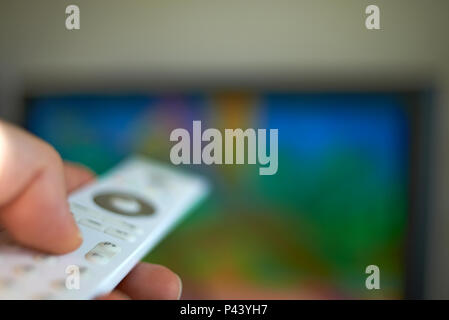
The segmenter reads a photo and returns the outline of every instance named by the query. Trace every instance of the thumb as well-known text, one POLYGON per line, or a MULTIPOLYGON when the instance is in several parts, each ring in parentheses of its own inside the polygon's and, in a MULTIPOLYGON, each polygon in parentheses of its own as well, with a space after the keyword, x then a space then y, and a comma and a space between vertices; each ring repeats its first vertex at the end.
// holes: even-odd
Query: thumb
POLYGON ((62 160, 57 152, 45 142, 13 126, 0 121, 0 223, 12 237, 23 245, 53 253, 65 253, 75 249, 82 243, 82 238, 68 207, 67 196, 62 160))

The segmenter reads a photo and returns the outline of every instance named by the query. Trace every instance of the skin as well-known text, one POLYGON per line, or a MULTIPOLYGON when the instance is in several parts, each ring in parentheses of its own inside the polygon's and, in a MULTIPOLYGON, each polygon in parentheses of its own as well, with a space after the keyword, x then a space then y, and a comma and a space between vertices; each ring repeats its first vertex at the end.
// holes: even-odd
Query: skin
MULTIPOLYGON (((50 253, 59 254, 67 253, 79 247, 82 242, 82 236, 69 210, 67 199, 68 194, 95 179, 94 174, 88 169, 76 164, 64 163, 59 155, 49 144, 19 128, 0 120, 0 226, 8 231, 11 236, 22 245, 50 253)), ((179 299, 181 295, 182 285, 179 277, 167 268, 163 266, 140 262, 110 294, 98 299, 179 299)))

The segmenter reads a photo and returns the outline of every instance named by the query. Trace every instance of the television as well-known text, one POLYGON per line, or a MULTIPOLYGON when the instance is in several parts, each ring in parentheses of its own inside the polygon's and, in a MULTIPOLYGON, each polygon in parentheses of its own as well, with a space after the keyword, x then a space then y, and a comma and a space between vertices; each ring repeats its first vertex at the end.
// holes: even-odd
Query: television
POLYGON ((265 86, 230 88, 224 85, 211 89, 206 86, 197 88, 177 87, 170 90, 124 88, 33 92, 27 95, 23 124, 28 130, 52 144, 65 160, 79 162, 102 174, 129 154, 140 153, 170 163, 170 134, 176 127, 191 130, 193 121, 200 120, 204 126, 221 130, 228 128, 250 128, 279 129, 279 170, 274 176, 260 176, 255 165, 189 165, 185 169, 200 172, 212 181, 213 191, 208 200, 185 219, 145 260, 166 265, 180 274, 184 283, 184 297, 193 299, 322 298, 423 298, 425 284, 428 207, 427 190, 429 165, 426 153, 430 139, 431 94, 425 90, 331 89, 308 90, 300 86, 284 88, 265 86), (373 264, 381 268, 382 290, 367 290, 365 282, 367 277, 366 268, 373 264))

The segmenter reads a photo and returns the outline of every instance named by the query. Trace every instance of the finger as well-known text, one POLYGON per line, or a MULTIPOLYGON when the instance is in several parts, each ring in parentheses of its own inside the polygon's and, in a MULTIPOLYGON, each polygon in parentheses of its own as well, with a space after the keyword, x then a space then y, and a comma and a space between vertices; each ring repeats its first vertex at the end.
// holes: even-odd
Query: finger
POLYGON ((108 294, 97 298, 97 300, 130 300, 130 299, 127 295, 122 292, 118 290, 115 290, 108 294))
POLYGON ((180 298, 182 290, 182 284, 180 278, 168 268, 158 265, 146 263, 139 263, 118 286, 117 288, 132 299, 141 300, 174 300, 180 298))
POLYGON ((0 121, 0 222, 14 239, 27 246, 54 253, 64 253, 76 249, 82 242, 81 234, 69 210, 67 199, 67 195, 62 161, 58 153, 46 143, 20 129, 0 121))
POLYGON ((80 165, 66 162, 64 162, 64 171, 66 187, 68 193, 72 192, 84 185, 94 180, 95 178, 95 174, 87 168, 80 165))

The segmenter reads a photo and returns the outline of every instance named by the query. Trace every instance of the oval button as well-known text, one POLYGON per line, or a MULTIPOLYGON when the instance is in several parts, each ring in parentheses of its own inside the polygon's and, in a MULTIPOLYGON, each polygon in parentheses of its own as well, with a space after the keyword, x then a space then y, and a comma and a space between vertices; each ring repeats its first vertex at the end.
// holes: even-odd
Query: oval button
POLYGON ((154 214, 155 210, 153 206, 144 200, 132 195, 124 193, 118 192, 106 192, 96 195, 93 200, 96 204, 102 208, 109 211, 119 214, 129 216, 146 216, 154 214))

